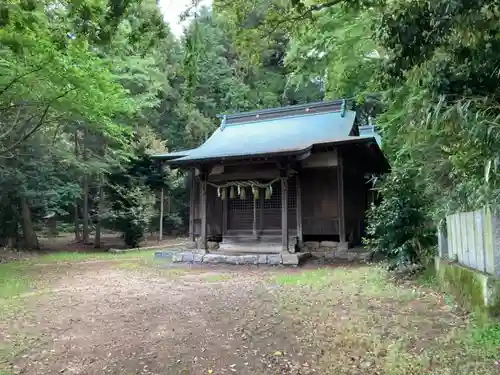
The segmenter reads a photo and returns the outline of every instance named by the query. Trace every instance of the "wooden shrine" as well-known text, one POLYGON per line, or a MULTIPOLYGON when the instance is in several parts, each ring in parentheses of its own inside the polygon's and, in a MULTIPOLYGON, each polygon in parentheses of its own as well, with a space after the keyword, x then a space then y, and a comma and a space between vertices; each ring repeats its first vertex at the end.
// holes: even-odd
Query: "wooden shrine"
POLYGON ((380 149, 380 139, 372 126, 359 126, 356 113, 344 99, 220 116, 221 125, 204 144, 195 149, 154 156, 172 167, 183 168, 189 171, 190 187, 190 213, 189 230, 191 239, 197 242, 200 249, 206 250, 208 241, 219 241, 222 248, 237 245, 246 251, 289 252, 300 251, 304 240, 323 241, 336 241, 342 246, 360 243, 364 231, 366 210, 373 199, 370 177, 388 171, 388 164, 380 149))

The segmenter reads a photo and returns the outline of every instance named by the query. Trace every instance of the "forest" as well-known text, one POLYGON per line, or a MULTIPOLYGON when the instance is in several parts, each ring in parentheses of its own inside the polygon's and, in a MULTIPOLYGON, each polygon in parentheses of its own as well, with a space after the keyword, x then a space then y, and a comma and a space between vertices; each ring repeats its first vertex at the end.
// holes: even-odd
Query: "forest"
POLYGON ((499 146, 500 4, 494 0, 424 0, 409 1, 397 0, 214 0, 210 8, 195 5, 185 10, 189 22, 182 36, 173 35, 154 0, 2 0, 0 10, 0 246, 39 249, 37 234, 50 218, 57 217, 58 231, 75 232, 75 239, 99 247, 102 230, 113 230, 123 233, 126 245, 136 246, 148 231, 159 229, 159 192, 163 186, 171 205, 162 219, 164 230, 183 227, 186 214, 186 182, 182 172, 161 169, 151 161, 151 154, 198 146, 218 125, 215 114, 309 102, 329 98, 354 98, 382 134, 383 148, 391 165, 391 173, 374 182, 384 200, 370 211, 367 244, 397 262, 422 260, 433 253, 436 230, 447 213, 496 204, 499 199, 499 146))

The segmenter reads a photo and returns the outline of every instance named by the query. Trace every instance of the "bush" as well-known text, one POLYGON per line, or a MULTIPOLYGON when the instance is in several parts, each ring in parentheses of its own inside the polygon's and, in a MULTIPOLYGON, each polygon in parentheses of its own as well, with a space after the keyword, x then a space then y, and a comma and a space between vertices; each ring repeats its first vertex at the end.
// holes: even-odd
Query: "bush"
MULTIPOLYGON (((163 234, 171 234, 175 230, 185 230, 185 229, 182 217, 177 212, 168 213, 164 214, 163 219, 163 234)), ((160 216, 159 214, 155 214, 148 229, 152 232, 155 231, 155 232, 159 231, 159 222, 160 216)))
POLYGON ((427 214, 428 202, 424 194, 415 188, 414 180, 410 174, 404 171, 394 171, 385 177, 378 183, 376 188, 383 198, 379 205, 372 205, 368 213, 368 222, 367 233, 368 237, 364 241, 373 251, 382 255, 389 261, 389 267, 393 269, 399 266, 405 266, 417 264, 426 265, 435 253, 437 244, 436 229, 427 214))
POLYGON ((113 198, 112 208, 105 222, 112 224, 114 229, 121 232, 125 243, 131 247, 138 247, 140 243, 145 237, 145 233, 155 213, 154 204, 155 206, 155 197, 148 187, 144 186, 141 182, 137 181, 126 187, 116 185, 112 186, 113 198))

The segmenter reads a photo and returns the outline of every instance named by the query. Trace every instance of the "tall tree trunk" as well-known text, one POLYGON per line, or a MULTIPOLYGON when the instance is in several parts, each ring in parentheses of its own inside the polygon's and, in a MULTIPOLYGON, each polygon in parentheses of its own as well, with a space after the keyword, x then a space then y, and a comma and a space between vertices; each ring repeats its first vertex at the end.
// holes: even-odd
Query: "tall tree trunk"
MULTIPOLYGON (((78 199, 77 199, 74 204, 74 225, 75 241, 80 243, 81 239, 80 223, 79 214, 79 208, 78 199)), ((75 158, 78 159, 78 132, 76 129, 74 136, 74 146, 75 158)))
MULTIPOLYGON (((83 201, 83 241, 85 244, 89 243, 90 232, 89 227, 89 177, 86 173, 83 178, 83 190, 84 194, 83 201)), ((88 160, 88 155, 86 147, 86 143, 87 133, 84 129, 83 142, 83 160, 85 164, 88 160)))
POLYGON ((94 247, 96 248, 100 248, 101 246, 101 212, 103 204, 104 195, 103 186, 103 181, 101 178, 101 184, 99 185, 98 202, 97 218, 95 232, 95 236, 94 247))
POLYGON ((81 240, 80 222, 79 213, 79 206, 77 200, 74 204, 74 227, 75 241, 80 242, 81 240))
POLYGON ((83 203, 83 243, 87 244, 88 243, 89 243, 90 234, 89 225, 89 201, 88 203, 89 197, 89 178, 88 176, 84 176, 83 188, 84 192, 83 203))
POLYGON ((31 211, 29 206, 25 197, 21 197, 20 199, 21 215, 21 219, 25 246, 27 249, 38 250, 40 249, 39 244, 36 233, 34 229, 31 215, 31 211))
POLYGON ((162 186, 160 196, 160 212, 159 231, 159 241, 162 241, 163 239, 163 227, 164 207, 164 189, 162 186))
POLYGON ((13 249, 17 247, 19 242, 19 235, 18 231, 19 219, 19 207, 17 204, 17 200, 8 194, 7 196, 11 203, 8 211, 10 218, 7 223, 7 228, 6 232, 8 237, 7 244, 7 248, 13 249))

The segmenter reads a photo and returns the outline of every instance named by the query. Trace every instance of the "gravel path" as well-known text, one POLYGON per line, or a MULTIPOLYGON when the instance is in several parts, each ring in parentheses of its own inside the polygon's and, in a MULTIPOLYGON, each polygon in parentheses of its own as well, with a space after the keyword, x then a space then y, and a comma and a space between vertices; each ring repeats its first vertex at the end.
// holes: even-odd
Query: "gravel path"
POLYGON ((287 331, 286 323, 275 306, 276 296, 261 283, 262 272, 215 272, 208 269, 199 269, 180 275, 174 272, 175 278, 154 273, 136 272, 106 267, 103 263, 95 264, 81 264, 53 286, 50 293, 36 298, 25 313, 23 322, 17 322, 27 337, 37 337, 13 364, 13 372, 21 374, 203 374, 215 373, 260 374, 276 374, 276 358, 286 351, 289 355, 287 361, 300 361, 293 344, 297 341, 287 331))
MULTIPOLYGON (((24 310, 6 326, 0 321, 0 329, 8 330, 7 341, 17 349, 9 366, 13 374, 121 374, 193 375, 210 374, 275 375, 390 374, 382 370, 402 353, 418 359, 424 349, 464 323, 436 294, 395 288, 378 279, 378 274, 368 269, 342 268, 337 271, 232 267, 189 267, 146 268, 108 262, 74 264, 63 270, 60 278, 51 277, 50 287, 40 293, 27 296, 24 310), (289 282, 308 283, 315 286, 290 285, 289 282)), ((395 373, 418 374, 401 370, 395 373)))

